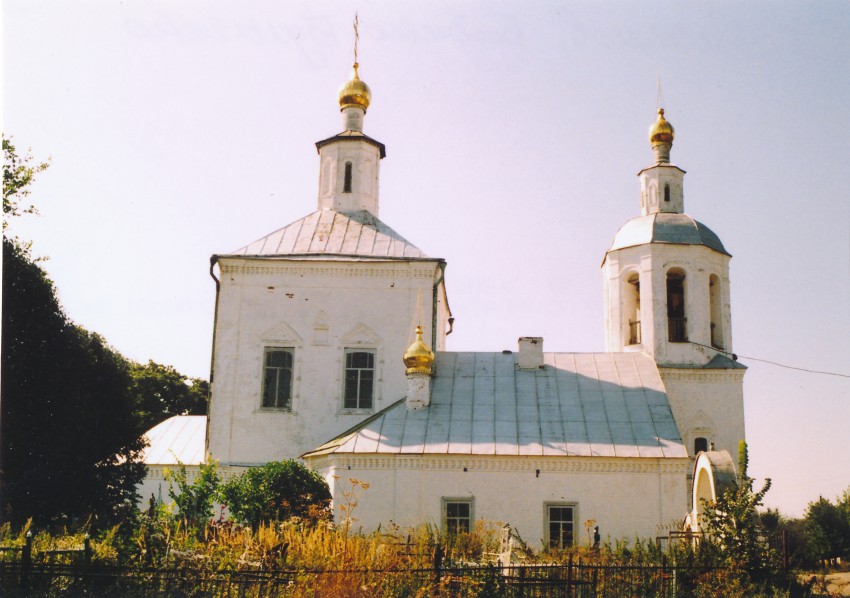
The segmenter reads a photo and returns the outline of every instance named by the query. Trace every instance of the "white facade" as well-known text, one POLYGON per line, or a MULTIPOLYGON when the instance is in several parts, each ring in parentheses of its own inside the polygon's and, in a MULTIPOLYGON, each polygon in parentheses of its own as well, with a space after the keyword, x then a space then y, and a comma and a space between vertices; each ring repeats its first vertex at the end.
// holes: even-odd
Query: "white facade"
POLYGON ((407 386, 403 369, 395 366, 412 338, 413 325, 421 325, 430 344, 441 351, 451 320, 444 285, 445 261, 430 257, 378 219, 379 162, 386 154, 384 145, 362 133, 369 90, 356 76, 356 72, 340 100, 345 131, 318 142, 319 168, 317 211, 233 252, 212 258, 218 269, 208 441, 208 453, 226 468, 262 464, 269 461, 296 458, 403 397, 407 386))
POLYGON ((594 354, 543 353, 542 337, 522 337, 518 353, 453 353, 445 350, 452 323, 444 282, 445 261, 429 257, 378 219, 379 164, 385 146, 361 132, 371 93, 359 77, 355 74, 339 94, 345 132, 316 143, 320 158, 317 211, 240 249, 213 257, 217 294, 207 452, 227 470, 300 456, 329 482, 337 511, 356 497, 355 524, 366 531, 391 523, 408 526, 430 523, 446 531, 471 528, 477 519, 509 523, 532 545, 583 541, 585 522, 593 520, 609 538, 653 537, 676 525, 689 510, 694 455, 712 449, 734 452, 744 436, 742 381, 745 369, 732 356, 729 254, 713 231, 684 214, 683 170, 668 163, 674 131, 661 114, 650 135, 656 163, 640 172, 640 214, 620 228, 603 262, 607 352, 594 354), (424 341, 437 353, 412 342, 414 326, 422 325, 424 341), (407 347, 412 364, 406 374, 402 358, 407 347))
MULTIPOLYGON (((219 259, 221 281, 215 339, 215 359, 209 433, 209 454, 224 465, 257 465, 273 460, 295 458, 404 396, 407 385, 399 357, 410 342, 411 325, 421 296, 427 321, 422 323, 428 338, 432 338, 431 309, 426 302, 442 273, 440 263, 430 260, 367 261, 283 259, 252 259, 227 257, 219 259), (346 409, 344 402, 346 352, 354 348, 373 352, 375 383, 370 407, 346 409), (292 349, 293 363, 290 404, 280 407, 263 407, 264 357, 266 348, 292 349)), ((438 297, 438 331, 444 330, 446 314, 444 297, 438 297)), ((438 333, 437 346, 443 347, 445 335, 438 333)))
POLYGON ((445 501, 471 501, 471 519, 510 525, 532 548, 549 543, 548 506, 572 507, 573 542, 587 544, 584 522, 591 519, 599 525, 603 536, 612 539, 652 538, 674 528, 689 509, 687 478, 692 466, 687 459, 630 459, 607 457, 580 457, 568 458, 500 456, 421 455, 373 456, 349 455, 341 458, 319 457, 308 462, 327 479, 337 509, 335 516, 339 522, 347 516, 339 507, 347 502, 345 494, 352 492, 351 478, 369 484, 366 490, 354 487, 358 505, 353 511, 352 529, 371 530, 394 523, 405 529, 427 523, 444 531, 446 527, 445 501))

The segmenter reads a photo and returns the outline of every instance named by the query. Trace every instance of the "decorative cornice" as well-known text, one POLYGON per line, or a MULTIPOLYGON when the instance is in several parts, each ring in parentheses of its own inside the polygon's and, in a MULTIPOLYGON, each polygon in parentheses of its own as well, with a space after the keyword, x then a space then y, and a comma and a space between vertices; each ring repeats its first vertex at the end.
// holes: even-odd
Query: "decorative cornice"
POLYGON ((324 264, 320 266, 294 266, 283 264, 266 264, 262 265, 248 264, 236 264, 219 262, 222 275, 268 275, 292 277, 312 276, 342 278, 420 278, 433 279, 435 270, 433 264, 428 264, 423 266, 417 265, 412 267, 398 268, 396 263, 383 263, 384 267, 371 264, 365 268, 360 264, 350 264, 334 266, 324 264))
POLYGON ((599 457, 553 457, 482 456, 408 455, 341 455, 329 454, 305 459, 313 470, 333 467, 337 469, 401 469, 473 472, 528 472, 534 474, 539 470, 541 476, 550 473, 629 473, 640 474, 651 473, 680 475, 690 470, 689 458, 621 458, 599 457))
POLYGON ((678 368, 672 368, 659 365, 658 370, 664 382, 686 382, 702 384, 706 383, 727 382, 742 382, 746 370, 742 369, 720 369, 678 368))

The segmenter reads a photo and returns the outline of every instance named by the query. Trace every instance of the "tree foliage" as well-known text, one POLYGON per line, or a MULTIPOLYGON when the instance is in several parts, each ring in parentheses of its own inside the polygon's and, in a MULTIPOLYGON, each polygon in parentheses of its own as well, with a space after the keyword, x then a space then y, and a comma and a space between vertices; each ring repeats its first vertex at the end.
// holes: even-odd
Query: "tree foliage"
POLYGON ((250 468, 241 475, 230 479, 221 486, 220 495, 234 518, 255 528, 262 523, 285 520, 295 516, 313 521, 330 518, 330 507, 331 496, 327 483, 316 473, 294 460, 287 460, 279 462, 270 462, 263 466, 250 468))
POLYGON ((850 558, 850 488, 834 504, 821 496, 817 501, 809 503, 804 519, 806 532, 809 540, 812 561, 817 562, 841 558, 846 559, 850 558))
POLYGON ((144 465, 138 462, 144 430, 174 414, 205 414, 208 385, 204 380, 186 378, 171 367, 152 362, 142 365, 131 362, 109 346, 103 338, 70 321, 60 305, 54 284, 30 255, 29 244, 8 236, 6 226, 9 218, 38 212, 28 198, 36 175, 48 168, 48 162, 37 162, 28 151, 20 156, 12 140, 3 135, 4 183, 2 357, 2 411, 0 417, 0 515, 18 523, 32 517, 40 524, 59 518, 94 517, 107 524, 135 507, 135 488, 144 476, 144 465))
POLYGON ((6 516, 19 521, 32 516, 43 521, 62 515, 80 517, 93 515, 110 521, 135 500, 135 487, 144 475, 144 466, 134 462, 142 446, 140 425, 133 412, 133 399, 128 391, 131 379, 129 363, 100 337, 76 325, 67 318, 57 299, 55 289, 45 272, 28 257, 26 249, 14 242, 3 238, 2 402, 3 465, 5 500, 3 507, 6 516))
POLYGON ((188 378, 171 366, 150 361, 146 364, 131 364, 132 390, 135 400, 135 410, 144 428, 148 429, 174 415, 205 415, 207 411, 207 401, 209 393, 209 384, 204 380, 196 378, 188 378))
POLYGON ((37 213, 37 209, 27 198, 31 192, 29 188, 37 173, 42 172, 48 168, 49 162, 34 163, 34 159, 28 150, 26 154, 19 156, 11 138, 7 138, 4 133, 2 137, 2 142, 4 157, 3 212, 4 213, 3 230, 5 231, 9 217, 37 213))
POLYGON ((728 489, 714 501, 706 503, 704 514, 710 541, 718 548, 721 561, 726 565, 735 569, 742 570, 757 577, 766 572, 774 569, 777 556, 760 537, 762 533, 757 512, 771 486, 771 480, 767 478, 761 490, 754 490, 754 480, 748 476, 748 451, 746 443, 742 441, 739 446, 738 487, 728 489))

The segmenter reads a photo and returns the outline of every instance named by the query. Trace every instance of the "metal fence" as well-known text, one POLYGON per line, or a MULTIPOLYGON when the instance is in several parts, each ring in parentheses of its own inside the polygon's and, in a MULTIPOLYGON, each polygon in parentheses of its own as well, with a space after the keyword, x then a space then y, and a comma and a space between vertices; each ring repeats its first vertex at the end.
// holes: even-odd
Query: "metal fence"
POLYGON ((695 586, 705 583, 715 584, 722 570, 687 568, 668 566, 612 566, 577 562, 555 565, 449 567, 419 569, 295 570, 215 570, 187 567, 162 569, 96 566, 82 561, 73 563, 36 563, 10 562, 0 563, 0 595, 12 598, 41 596, 57 597, 198 598, 260 598, 313 596, 320 597, 397 597, 430 596, 437 598, 507 597, 512 598, 561 597, 566 598, 672 597, 693 595, 695 586))

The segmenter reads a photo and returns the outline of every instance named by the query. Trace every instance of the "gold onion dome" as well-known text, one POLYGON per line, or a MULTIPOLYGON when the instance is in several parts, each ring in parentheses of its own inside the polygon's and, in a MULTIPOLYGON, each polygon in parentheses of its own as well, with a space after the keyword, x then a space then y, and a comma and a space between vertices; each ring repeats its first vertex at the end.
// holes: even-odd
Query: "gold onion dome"
POLYGON ((355 62, 353 66, 352 78, 341 87, 339 93, 339 102, 341 110, 347 107, 360 107, 365 111, 369 106, 371 99, 371 92, 367 84, 359 79, 358 72, 359 65, 355 62))
POLYGON ((407 349, 404 354, 403 360, 407 369, 407 373, 421 373, 430 374, 435 358, 434 354, 427 345, 423 342, 422 335, 423 334, 421 325, 416 327, 416 339, 407 349))
POLYGON ((649 139, 652 144, 659 143, 665 143, 672 144, 675 136, 673 127, 664 117, 664 109, 659 107, 657 121, 649 128, 649 139))

